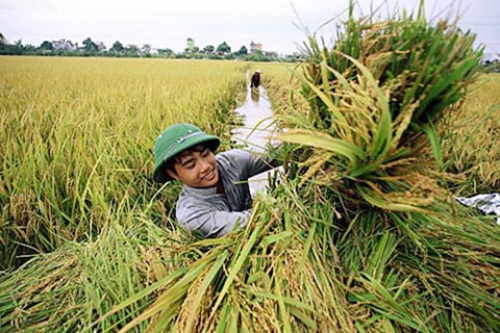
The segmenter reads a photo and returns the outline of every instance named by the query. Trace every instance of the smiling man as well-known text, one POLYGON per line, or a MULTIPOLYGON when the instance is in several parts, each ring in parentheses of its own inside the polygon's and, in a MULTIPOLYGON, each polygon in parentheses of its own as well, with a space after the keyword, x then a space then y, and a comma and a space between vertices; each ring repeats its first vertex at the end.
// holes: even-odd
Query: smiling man
POLYGON ((160 183, 176 180, 184 184, 176 205, 176 215, 179 225, 188 230, 198 232, 207 237, 218 237, 228 233, 236 227, 242 227, 246 225, 251 216, 252 199, 248 183, 249 178, 277 166, 277 161, 260 154, 241 149, 234 149, 214 155, 220 144, 219 138, 208 134, 192 124, 182 123, 168 127, 160 134, 155 143, 155 154, 156 164, 153 176, 154 180, 160 183))

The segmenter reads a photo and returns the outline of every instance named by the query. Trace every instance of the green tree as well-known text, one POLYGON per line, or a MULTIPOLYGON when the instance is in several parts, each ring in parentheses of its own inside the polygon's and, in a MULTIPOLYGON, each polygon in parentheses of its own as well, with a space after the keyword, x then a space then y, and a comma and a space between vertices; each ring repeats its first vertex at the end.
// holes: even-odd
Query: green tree
POLYGON ((254 61, 265 61, 266 59, 262 51, 258 50, 257 50, 251 54, 249 58, 249 60, 254 61))
POLYGON ((122 43, 118 41, 115 41, 110 50, 111 51, 118 52, 122 52, 124 49, 124 47, 122 43))
POLYGON ((46 40, 42 42, 38 49, 44 51, 50 51, 54 50, 54 47, 52 43, 46 40))
POLYGON ((165 49, 158 49, 158 54, 165 56, 170 56, 174 54, 174 51, 172 49, 168 48, 163 48, 165 49))
POLYGON ((144 44, 141 50, 144 55, 147 56, 151 56, 151 45, 149 44, 144 44))
POLYGON ((37 48, 37 47, 31 44, 26 44, 24 47, 25 51, 31 53, 32 53, 36 52, 37 48))
POLYGON ((138 47, 135 45, 130 45, 126 48, 125 49, 125 53, 130 56, 139 56, 140 51, 138 47))
POLYGON ((208 45, 204 47, 203 50, 204 53, 213 53, 215 51, 215 47, 212 45, 208 45))
POLYGON ((241 47, 237 53, 237 54, 242 55, 247 55, 248 53, 248 48, 247 50, 246 46, 241 46, 241 47))
POLYGON ((224 42, 220 44, 217 48, 217 52, 224 54, 229 53, 231 52, 231 48, 224 40, 224 42))
POLYGON ((194 40, 191 38, 187 38, 187 48, 184 50, 187 52, 192 53, 194 52, 195 44, 194 40))
POLYGON ((87 37, 82 43, 84 46, 84 50, 89 51, 98 51, 99 49, 98 45, 92 41, 90 37, 87 37))
POLYGON ((22 40, 20 39, 16 41, 14 45, 15 45, 15 48, 18 52, 18 54, 22 54, 25 48, 23 44, 22 45, 22 40))

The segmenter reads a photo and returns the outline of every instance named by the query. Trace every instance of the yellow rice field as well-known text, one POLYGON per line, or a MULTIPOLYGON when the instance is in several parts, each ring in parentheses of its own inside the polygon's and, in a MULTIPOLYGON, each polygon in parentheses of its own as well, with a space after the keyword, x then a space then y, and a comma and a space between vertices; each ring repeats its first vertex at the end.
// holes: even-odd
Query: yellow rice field
POLYGON ((118 204, 149 203, 158 188, 151 184, 154 140, 160 131, 175 122, 191 122, 225 139, 229 138, 234 118, 231 113, 245 89, 248 64, 239 62, 130 59, 35 57, 2 57, 0 64, 0 155, 1 163, 0 204, 3 209, 0 218, 0 245, 3 268, 7 268, 15 254, 53 250, 67 239, 83 240, 97 232, 118 204))
MULTIPOLYGON (((0 190, 0 202, 2 206, 0 244, 3 253, 9 249, 11 253, 53 250, 67 239, 82 240, 99 230, 109 213, 118 202, 149 203, 158 189, 151 182, 152 148, 155 137, 165 127, 176 122, 192 122, 222 137, 227 147, 234 118, 232 111, 245 91, 246 70, 259 68, 276 112, 287 108, 293 94, 296 104, 298 99, 297 83, 292 79, 292 70, 297 66, 272 63, 251 64, 227 61, 207 61, 135 59, 38 57, 3 57, 0 63, 0 152, 2 168, 0 190)), ((478 83, 454 113, 454 117, 447 125, 443 141, 450 168, 473 183, 464 193, 498 188, 500 176, 498 139, 500 96, 500 80, 498 75, 491 74, 478 83)), ((307 109, 306 102, 294 105, 298 111, 307 109)), ((4 269, 13 258, 2 255, 4 269)), ((163 213, 157 210, 159 220, 163 213)))

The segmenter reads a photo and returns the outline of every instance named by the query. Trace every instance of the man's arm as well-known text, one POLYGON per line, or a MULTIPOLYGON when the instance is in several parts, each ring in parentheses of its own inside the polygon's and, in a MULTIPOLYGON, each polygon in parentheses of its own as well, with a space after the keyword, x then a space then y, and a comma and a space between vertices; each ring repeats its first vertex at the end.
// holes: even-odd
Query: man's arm
POLYGON ((200 232, 205 237, 220 237, 232 231, 235 226, 240 227, 245 227, 251 217, 252 213, 251 209, 240 212, 216 211, 217 210, 209 211, 202 209, 191 209, 188 214, 178 214, 181 216, 177 216, 178 223, 184 228, 193 232, 200 232))
POLYGON ((227 153, 220 153, 225 156, 226 159, 231 166, 238 168, 238 166, 244 170, 243 177, 248 178, 272 169, 280 165, 279 161, 276 157, 279 148, 275 148, 270 151, 264 152, 255 151, 244 149, 236 149, 232 150, 227 153))

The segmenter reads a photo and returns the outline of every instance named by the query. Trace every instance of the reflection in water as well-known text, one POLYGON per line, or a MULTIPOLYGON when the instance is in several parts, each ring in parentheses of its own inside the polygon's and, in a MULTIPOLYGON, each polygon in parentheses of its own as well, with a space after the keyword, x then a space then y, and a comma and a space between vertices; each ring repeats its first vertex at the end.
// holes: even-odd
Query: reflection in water
MULTIPOLYGON (((263 150, 265 147, 274 128, 272 109, 265 90, 261 85, 258 88, 248 89, 245 103, 234 111, 241 117, 242 125, 233 131, 232 135, 232 139, 239 145, 247 146, 255 150, 263 150)), ((269 184, 269 175, 274 173, 274 171, 270 171, 253 177, 249 181, 250 188, 253 193, 260 190, 265 190, 269 184)))
POLYGON ((259 90, 257 89, 251 89, 251 98, 254 103, 258 103, 259 102, 260 94, 259 90))
POLYGON ((241 116, 243 125, 233 131, 233 140, 240 144, 247 145, 251 147, 261 148, 265 147, 269 137, 274 127, 272 109, 265 90, 261 85, 259 88, 248 89, 245 103, 234 111, 240 116, 241 116))

